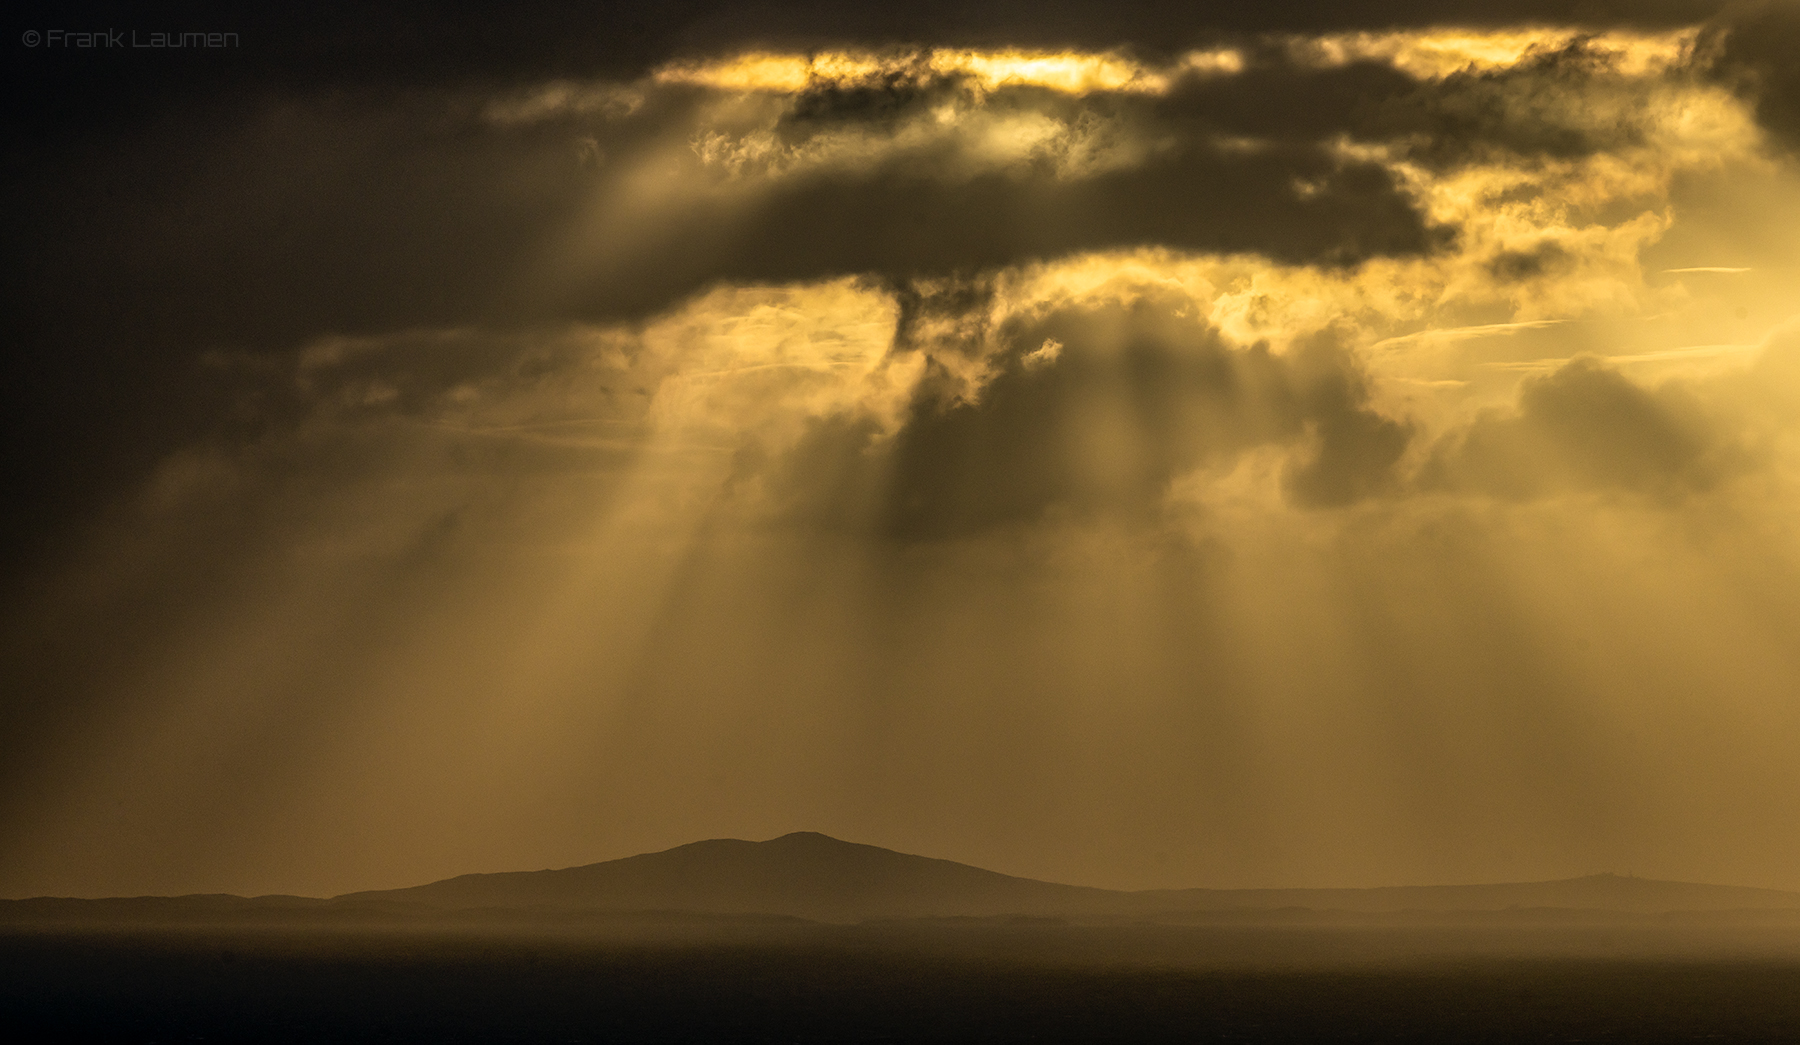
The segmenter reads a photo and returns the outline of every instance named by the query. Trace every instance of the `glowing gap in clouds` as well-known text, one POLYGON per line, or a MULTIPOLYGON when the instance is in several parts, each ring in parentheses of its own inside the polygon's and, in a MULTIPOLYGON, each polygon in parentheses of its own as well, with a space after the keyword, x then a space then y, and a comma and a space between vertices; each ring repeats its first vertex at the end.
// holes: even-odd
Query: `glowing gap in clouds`
MULTIPOLYGON (((1189 51, 1166 65, 1145 64, 1120 52, 1098 52, 921 48, 910 52, 824 51, 807 54, 752 52, 723 59, 673 62, 651 73, 652 82, 689 84, 730 91, 793 93, 816 87, 874 86, 896 78, 957 77, 988 90, 1010 86, 1033 86, 1075 95, 1101 92, 1165 94, 1183 77, 1236 75, 1250 65, 1242 49, 1222 48, 1189 51)), ((1687 29, 1657 35, 1620 32, 1590 33, 1561 28, 1498 30, 1444 28, 1419 31, 1345 34, 1285 40, 1291 58, 1309 66, 1332 67, 1359 61, 1382 61, 1420 79, 1434 80, 1465 71, 1490 71, 1578 45, 1609 58, 1626 75, 1646 75, 1674 66, 1691 51, 1697 30, 1687 29)))

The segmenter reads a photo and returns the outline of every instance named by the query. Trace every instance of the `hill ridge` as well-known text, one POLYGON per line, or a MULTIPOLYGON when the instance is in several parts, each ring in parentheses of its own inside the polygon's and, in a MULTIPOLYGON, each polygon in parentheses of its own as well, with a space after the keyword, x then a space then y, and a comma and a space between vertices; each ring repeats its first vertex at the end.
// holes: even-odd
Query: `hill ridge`
POLYGON ((1172 912, 1292 908, 1359 912, 1541 908, 1630 911, 1800 909, 1800 892, 1668 881, 1605 872, 1569 879, 1460 885, 1404 885, 1357 888, 1165 889, 1126 891, 1056 883, 1010 875, 952 861, 837 839, 818 832, 798 831, 764 841, 706 839, 655 852, 567 868, 463 875, 414 887, 343 894, 334 901, 399 901, 451 907, 530 906, 619 910, 676 909, 707 913, 781 913, 833 921, 885 917, 1044 915, 1063 917, 1143 917, 1172 912))
POLYGON ((0 918, 31 912, 132 911, 149 914, 186 910, 198 915, 255 910, 265 912, 514 912, 533 916, 679 914, 706 918, 777 917, 841 923, 888 919, 1013 916, 1108 921, 1185 921, 1304 912, 1336 916, 1373 917, 1551 911, 1638 917, 1675 913, 1784 911, 1800 917, 1800 893, 1764 888, 1669 881, 1605 872, 1568 879, 1459 885, 1404 885, 1357 888, 1165 889, 1126 891, 1042 881, 833 837, 816 831, 798 831, 761 841, 717 837, 594 864, 526 871, 475 872, 404 888, 357 891, 323 899, 281 895, 246 898, 225 894, 80 900, 63 898, 0 901, 0 918))

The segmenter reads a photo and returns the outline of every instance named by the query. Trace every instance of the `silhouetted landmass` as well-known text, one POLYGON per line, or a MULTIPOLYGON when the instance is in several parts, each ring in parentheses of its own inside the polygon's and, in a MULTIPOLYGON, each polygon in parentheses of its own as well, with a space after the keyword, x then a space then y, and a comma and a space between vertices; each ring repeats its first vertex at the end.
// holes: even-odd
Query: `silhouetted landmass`
POLYGON ((1602 875, 1547 883, 1350 890, 1190 890, 1121 892, 1052 884, 804 833, 761 843, 719 839, 583 868, 464 876, 417 887, 328 898, 205 896, 0 901, 0 1022, 15 1040, 39 1042, 1013 1042, 1237 1042, 1800 1041, 1800 894, 1602 875))
POLYGON ((783 914, 834 922, 930 917, 1176 918, 1225 912, 1302 910, 1356 913, 1455 912, 1556 909, 1641 913, 1792 909, 1800 913, 1800 892, 1658 881, 1609 874, 1541 883, 1360 889, 1170 890, 1127 892, 1056 884, 1005 875, 963 864, 842 841, 813 832, 798 832, 765 842, 710 840, 625 859, 559 870, 466 875, 413 888, 348 894, 340 902, 419 903, 441 908, 545 908, 783 914))
POLYGON ((845 842, 812 832, 797 832, 764 843, 727 839, 697 842, 661 852, 562 870, 466 875, 413 888, 353 894, 339 899, 419 902, 445 908, 542 906, 569 909, 647 910, 666 909, 710 913, 784 913, 824 921, 851 922, 874 918, 1024 914, 1059 915, 1105 911, 1122 894, 1013 877, 950 861, 904 854, 873 846, 845 842))
POLYGON ((768 841, 708 840, 650 854, 566 869, 467 875, 410 888, 352 893, 334 898, 204 896, 0 901, 0 922, 351 924, 445 920, 464 924, 509 923, 575 924, 603 922, 612 927, 768 925, 790 920, 841 923, 913 919, 1049 920, 1076 923, 1198 923, 1539 922, 1630 921, 1673 918, 1800 922, 1800 892, 1660 881, 1607 874, 1552 882, 1359 889, 1164 890, 1129 892, 1057 884, 1015 877, 961 864, 800 832, 768 841))

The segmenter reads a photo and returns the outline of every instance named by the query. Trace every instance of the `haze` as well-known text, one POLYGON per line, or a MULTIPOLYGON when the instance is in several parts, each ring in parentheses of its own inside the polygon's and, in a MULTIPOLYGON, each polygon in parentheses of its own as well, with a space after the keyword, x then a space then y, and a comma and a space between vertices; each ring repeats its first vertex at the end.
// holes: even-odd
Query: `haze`
POLYGON ((1121 889, 1329 887, 1548 880, 1600 873, 1800 890, 1800 109, 1800 10, 1792 4, 1416 4, 1291 5, 1266 16, 1197 3, 1112 15, 1079 4, 855 13, 848 5, 685 5, 662 16, 544 2, 502 26, 455 20, 354 34, 197 8, 196 26, 243 33, 238 52, 155 57, 16 49, 7 151, 8 520, 0 742, 0 896, 345 892, 613 859, 699 840, 816 832, 1048 881, 1121 889))

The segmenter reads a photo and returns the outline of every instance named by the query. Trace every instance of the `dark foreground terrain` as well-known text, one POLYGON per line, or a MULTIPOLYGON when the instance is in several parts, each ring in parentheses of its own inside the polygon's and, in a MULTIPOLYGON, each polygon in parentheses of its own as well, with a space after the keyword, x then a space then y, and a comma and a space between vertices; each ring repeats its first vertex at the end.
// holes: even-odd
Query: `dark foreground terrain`
POLYGON ((1080 927, 1047 924, 951 922, 840 927, 809 925, 665 927, 646 932, 569 935, 398 930, 17 928, 0 930, 0 1024, 8 1041, 217 1042, 1191 1042, 1800 1042, 1800 955, 1790 930, 1602 928, 1080 927))

